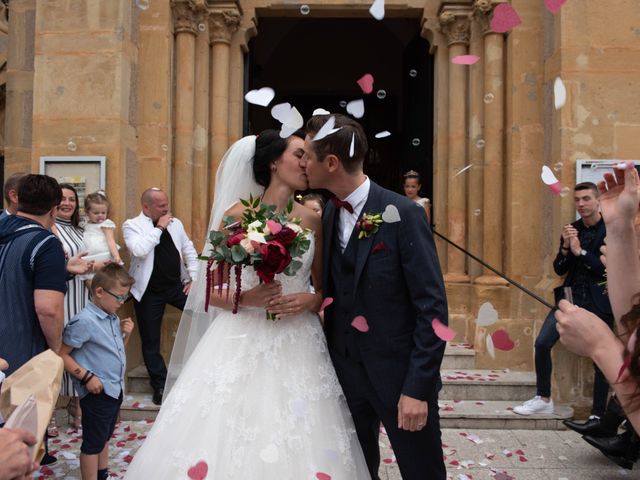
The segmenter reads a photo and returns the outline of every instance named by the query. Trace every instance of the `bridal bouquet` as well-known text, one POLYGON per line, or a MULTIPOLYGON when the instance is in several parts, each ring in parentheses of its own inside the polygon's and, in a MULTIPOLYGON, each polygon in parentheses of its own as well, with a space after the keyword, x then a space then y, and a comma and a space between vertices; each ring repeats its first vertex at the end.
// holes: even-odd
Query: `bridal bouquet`
MULTIPOLYGON (((292 198, 283 211, 276 212, 276 206, 262 204, 259 198, 251 197, 247 200, 243 199, 239 200, 246 208, 240 221, 233 217, 227 216, 223 218, 223 229, 219 231, 211 231, 209 237, 211 248, 210 257, 199 257, 207 262, 207 277, 205 309, 207 312, 214 278, 217 274, 217 285, 221 296, 225 277, 225 270, 234 268, 236 283, 233 298, 233 314, 237 313, 239 299, 241 292, 241 274, 243 266, 252 266, 262 282, 269 283, 273 281, 276 274, 294 275, 303 263, 299 260, 311 244, 306 232, 300 225, 300 219, 289 220, 288 216, 294 208, 292 198)), ((274 319, 272 315, 267 312, 267 318, 274 319)), ((229 295, 230 285, 226 295, 229 295)))

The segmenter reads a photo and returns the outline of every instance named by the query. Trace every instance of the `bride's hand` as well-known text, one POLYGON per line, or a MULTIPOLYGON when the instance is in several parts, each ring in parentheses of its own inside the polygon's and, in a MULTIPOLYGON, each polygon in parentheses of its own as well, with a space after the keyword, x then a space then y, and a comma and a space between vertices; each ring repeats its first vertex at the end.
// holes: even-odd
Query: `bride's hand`
POLYGON ((270 313, 275 315, 279 319, 303 313, 309 311, 317 312, 320 307, 322 300, 322 295, 318 293, 296 293, 291 295, 280 296, 274 299, 267 305, 267 309, 270 313))
POLYGON ((274 281, 270 283, 262 283, 253 288, 243 292, 240 297, 240 304, 246 306, 266 308, 272 300, 280 296, 282 289, 281 283, 278 281, 274 281))

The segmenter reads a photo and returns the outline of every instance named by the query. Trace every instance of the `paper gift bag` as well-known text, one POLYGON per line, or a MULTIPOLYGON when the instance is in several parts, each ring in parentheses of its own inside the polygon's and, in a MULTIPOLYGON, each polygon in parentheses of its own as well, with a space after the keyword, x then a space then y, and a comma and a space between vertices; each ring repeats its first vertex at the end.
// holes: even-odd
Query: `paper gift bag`
POLYGON ((0 396, 0 412, 4 418, 8 419, 17 407, 26 402, 30 395, 34 395, 37 413, 37 429, 34 433, 38 441, 34 452, 33 461, 39 461, 44 454, 43 442, 46 430, 57 401, 60 389, 63 370, 63 360, 50 349, 34 357, 5 379, 2 384, 0 396))
MULTIPOLYGON (((37 411, 37 402, 35 396, 32 394, 21 404, 14 410, 4 426, 4 428, 19 429, 27 430, 35 436, 37 435, 38 420, 37 411)), ((31 457, 35 459, 36 445, 29 447, 31 457)))

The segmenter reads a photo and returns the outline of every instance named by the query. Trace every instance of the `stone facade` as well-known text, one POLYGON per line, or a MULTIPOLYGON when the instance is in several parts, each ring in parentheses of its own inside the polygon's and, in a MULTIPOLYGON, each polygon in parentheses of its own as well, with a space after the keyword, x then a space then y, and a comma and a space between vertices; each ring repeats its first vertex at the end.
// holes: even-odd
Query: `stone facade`
MULTIPOLYGON (((562 225, 574 217, 572 197, 552 197, 538 178, 542 165, 564 164, 558 177, 566 186, 574 183, 577 158, 640 158, 635 148, 640 129, 640 114, 635 101, 640 95, 640 15, 636 0, 568 1, 557 15, 547 12, 542 1, 511 0, 523 23, 508 34, 493 33, 488 22, 494 7, 505 0, 386 0, 387 16, 422 15, 422 33, 435 57, 434 156, 433 182, 436 228, 549 301, 552 287, 559 283, 551 267, 562 225), (563 77, 570 101, 558 112, 552 108, 552 87, 555 77, 563 77), (452 56, 475 53, 482 59, 473 66, 452 65, 452 56), (465 165, 473 165, 465 174, 455 175, 465 165)), ((10 0, 6 68, 1 78, 6 87, 6 121, 4 133, 5 176, 18 170, 38 170, 41 155, 107 155, 107 190, 113 202, 112 218, 118 223, 138 213, 140 192, 151 185, 170 191, 174 213, 183 220, 199 249, 203 246, 217 164, 228 146, 243 135, 245 55, 250 38, 260 34, 260 16, 299 16, 298 7, 287 0, 89 0, 10 0)), ((533 369, 533 341, 547 312, 544 307, 441 240, 437 240, 450 300, 450 323, 459 333, 458 340, 476 344, 478 366, 529 370, 533 369), (489 358, 484 349, 485 329, 474 325, 479 305, 491 300, 501 319, 489 329, 506 328, 517 347, 489 358)), ((590 402, 591 365, 558 347, 555 352, 554 396, 582 406, 590 402)), ((314 15, 346 17, 365 17, 371 2, 326 0, 309 4, 314 15)), ((168 356, 179 315, 174 311, 167 315, 164 349, 168 356)), ((139 362, 138 347, 130 347, 130 366, 139 362)))

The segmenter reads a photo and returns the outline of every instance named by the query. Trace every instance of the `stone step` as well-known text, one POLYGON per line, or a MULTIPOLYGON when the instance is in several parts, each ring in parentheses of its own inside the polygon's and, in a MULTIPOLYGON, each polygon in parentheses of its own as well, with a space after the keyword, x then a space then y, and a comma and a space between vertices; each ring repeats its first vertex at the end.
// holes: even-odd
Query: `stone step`
MULTIPOLYGON (((512 408, 520 402, 508 401, 491 401, 469 400, 454 401, 450 400, 439 400, 442 428, 483 429, 510 429, 533 430, 565 430, 562 420, 573 418, 573 409, 565 405, 556 405, 554 414, 542 414, 527 416, 522 416, 514 413, 512 408)), ((161 407, 152 404, 151 395, 139 393, 129 393, 125 396, 120 413, 120 419, 136 421, 155 419, 161 407)))
POLYGON ((522 372, 503 370, 453 369, 455 370, 441 370, 443 387, 439 395, 441 399, 452 400, 475 400, 488 401, 497 400, 517 402, 532 398, 535 394, 535 372, 522 372))
POLYGON ((127 375, 127 393, 152 393, 153 390, 150 385, 148 373, 144 364, 141 364, 129 371, 127 375))
POLYGON ((516 401, 493 401, 465 400, 459 401, 439 400, 441 424, 442 428, 483 429, 554 430, 566 430, 561 420, 573 418, 573 408, 566 405, 556 405, 554 414, 539 414, 528 416, 519 415, 513 412, 513 407, 521 403, 516 401))
POLYGON ((161 407, 152 403, 152 395, 149 393, 139 393, 127 392, 123 400, 120 411, 120 420, 132 420, 134 421, 155 419, 161 407))
POLYGON ((456 370, 473 369, 475 368, 475 352, 471 345, 463 343, 447 343, 442 365, 442 369, 456 370))

